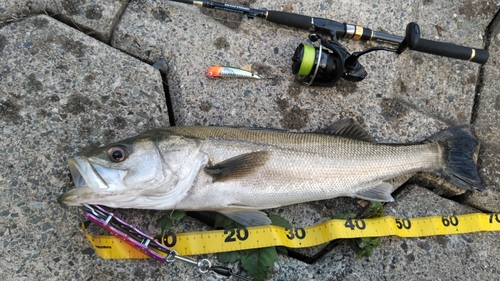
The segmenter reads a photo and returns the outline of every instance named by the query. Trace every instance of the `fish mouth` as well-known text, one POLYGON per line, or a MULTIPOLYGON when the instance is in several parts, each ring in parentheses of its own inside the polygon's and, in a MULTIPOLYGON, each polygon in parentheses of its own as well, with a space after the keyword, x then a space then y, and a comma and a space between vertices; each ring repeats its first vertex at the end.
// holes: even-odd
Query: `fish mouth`
POLYGON ((68 163, 73 180, 76 187, 88 186, 88 187, 96 189, 108 188, 108 185, 97 170, 96 170, 95 166, 90 163, 85 157, 78 156, 76 157, 68 159, 68 163))
POLYGON ((58 198, 58 202, 70 206, 77 206, 85 203, 89 203, 90 198, 97 195, 99 190, 108 189, 109 186, 100 174, 94 165, 89 162, 86 157, 78 156, 77 157, 69 158, 68 163, 72 177, 74 182, 75 188, 63 194, 58 198))
POLYGON ((86 186, 82 186, 84 187, 75 188, 59 196, 57 200, 60 204, 62 204, 70 206, 79 206, 86 203, 84 200, 90 196, 88 195, 91 195, 93 190, 86 186))

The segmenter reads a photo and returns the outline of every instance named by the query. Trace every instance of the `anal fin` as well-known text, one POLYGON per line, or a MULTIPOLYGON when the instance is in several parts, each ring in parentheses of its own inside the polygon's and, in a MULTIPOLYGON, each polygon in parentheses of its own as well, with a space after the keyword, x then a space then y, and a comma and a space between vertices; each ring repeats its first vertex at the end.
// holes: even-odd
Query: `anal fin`
POLYGON ((355 197, 367 200, 374 201, 386 202, 390 202, 394 201, 394 199, 391 195, 394 186, 386 182, 380 182, 380 183, 368 189, 363 190, 354 194, 355 197))

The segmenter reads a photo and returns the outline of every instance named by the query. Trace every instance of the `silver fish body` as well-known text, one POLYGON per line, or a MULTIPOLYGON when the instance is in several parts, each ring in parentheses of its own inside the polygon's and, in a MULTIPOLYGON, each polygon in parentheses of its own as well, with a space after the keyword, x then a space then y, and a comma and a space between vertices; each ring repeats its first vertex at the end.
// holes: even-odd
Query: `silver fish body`
POLYGON ((121 208, 202 210, 217 211, 245 225, 269 224, 267 216, 259 210, 310 201, 327 199, 342 196, 351 196, 370 200, 391 201, 392 186, 386 181, 403 174, 420 171, 433 171, 461 187, 471 189, 483 189, 484 187, 472 158, 472 154, 477 144, 475 137, 464 127, 454 127, 437 134, 428 141, 416 144, 377 144, 355 123, 347 118, 333 126, 325 133, 293 133, 273 130, 223 127, 172 127, 150 131, 138 136, 99 149, 93 153, 69 158, 69 164, 76 188, 62 195, 58 201, 70 205, 97 204, 121 208))

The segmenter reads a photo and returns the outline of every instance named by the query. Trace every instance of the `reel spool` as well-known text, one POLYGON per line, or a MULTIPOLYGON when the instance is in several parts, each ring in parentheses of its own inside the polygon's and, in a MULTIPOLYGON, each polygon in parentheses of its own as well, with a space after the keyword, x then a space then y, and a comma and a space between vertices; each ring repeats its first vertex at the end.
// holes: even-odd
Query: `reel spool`
POLYGON ((316 86, 331 87, 341 78, 351 81, 360 81, 366 77, 366 72, 357 60, 357 56, 349 54, 345 48, 335 41, 330 40, 326 40, 318 34, 312 34, 308 36, 311 42, 319 41, 321 43, 317 47, 307 44, 299 44, 292 58, 292 71, 296 76, 302 77, 302 83, 308 86, 316 86))
POLYGON ((325 48, 320 44, 318 48, 307 44, 300 44, 296 49, 292 59, 292 72, 297 75, 304 77, 302 83, 308 86, 328 86, 332 85, 342 77, 344 67, 343 66, 343 59, 341 54, 337 50, 331 51, 325 48))

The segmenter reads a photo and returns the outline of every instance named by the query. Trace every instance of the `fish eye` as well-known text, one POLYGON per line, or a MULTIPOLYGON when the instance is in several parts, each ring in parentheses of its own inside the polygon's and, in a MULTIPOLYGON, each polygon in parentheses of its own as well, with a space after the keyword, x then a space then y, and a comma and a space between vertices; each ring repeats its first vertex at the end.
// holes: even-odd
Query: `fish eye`
POLYGON ((111 147, 108 151, 108 155, 111 161, 116 162, 120 162, 125 160, 128 156, 128 150, 123 146, 113 146, 115 147, 111 147))
POLYGON ((214 74, 212 72, 208 72, 207 74, 208 76, 212 76, 214 74))

